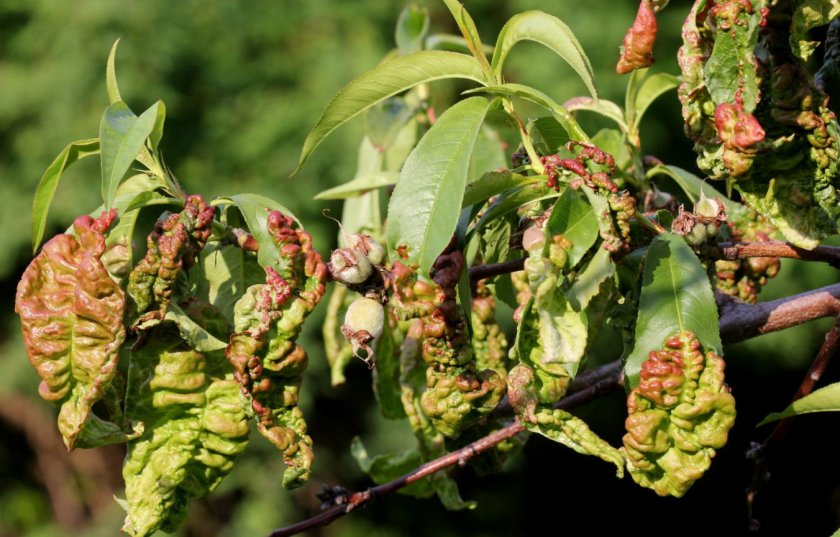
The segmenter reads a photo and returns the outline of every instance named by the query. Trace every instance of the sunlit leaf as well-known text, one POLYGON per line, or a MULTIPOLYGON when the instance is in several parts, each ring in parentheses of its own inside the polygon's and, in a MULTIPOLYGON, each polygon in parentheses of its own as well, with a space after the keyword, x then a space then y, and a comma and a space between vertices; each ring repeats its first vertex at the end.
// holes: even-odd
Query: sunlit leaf
POLYGON ((804 414, 819 412, 829 412, 840 411, 840 383, 835 383, 819 389, 795 401, 782 411, 772 413, 765 417, 758 425, 759 426, 786 418, 804 414))

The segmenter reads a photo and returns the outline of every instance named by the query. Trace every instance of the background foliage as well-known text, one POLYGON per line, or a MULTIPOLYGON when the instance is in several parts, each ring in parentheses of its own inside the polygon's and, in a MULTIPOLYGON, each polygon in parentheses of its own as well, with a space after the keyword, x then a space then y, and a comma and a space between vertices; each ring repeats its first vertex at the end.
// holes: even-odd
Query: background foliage
MULTIPOLYGON (((305 135, 331 96, 346 82, 376 64, 393 45, 393 27, 403 1, 255 0, 247 3, 180 1, 58 3, 45 1, 5 0, 0 7, 0 197, 5 203, 0 215, 0 371, 0 535, 110 535, 123 517, 111 498, 119 486, 120 448, 64 453, 48 406, 35 397, 36 374, 27 364, 12 306, 14 287, 30 255, 27 215, 38 177, 67 141, 95 136, 106 97, 102 75, 110 43, 122 36, 118 67, 123 99, 140 111, 159 98, 167 102, 167 129, 162 144, 164 158, 188 190, 212 197, 239 191, 260 192, 281 201, 304 221, 322 252, 335 244, 335 227, 320 211, 338 206, 312 200, 313 194, 351 178, 364 121, 358 120, 337 131, 294 179, 289 179, 305 135)), ((690 533, 725 527, 747 531, 743 492, 751 476, 743 451, 767 432, 746 425, 787 404, 830 321, 823 321, 729 348, 728 380, 739 400, 739 420, 711 472, 679 503, 610 479, 610 469, 542 440, 533 440, 502 476, 482 477, 464 470, 462 495, 479 502, 479 510, 449 513, 434 502, 394 496, 320 531, 323 535, 525 535, 548 522, 572 534, 632 527, 640 517, 668 532, 690 520, 690 533)), ((255 441, 217 493, 194 506, 183 535, 259 535, 318 509, 314 495, 321 482, 362 488, 368 484, 349 454, 350 439, 359 433, 372 453, 410 446, 411 432, 381 419, 372 403, 368 369, 359 362, 350 366, 346 385, 331 389, 319 333, 323 305, 308 324, 302 342, 312 357, 302 401, 317 448, 312 483, 291 494, 281 490, 282 464, 266 445, 255 441)), ((801 417, 775 460, 774 477, 756 508, 765 528, 797 530, 797 534, 827 535, 837 526, 840 513, 840 466, 822 442, 821 432, 839 425, 835 414, 801 417)), ((626 80, 613 73, 618 46, 636 11, 636 2, 608 0, 466 1, 482 35, 495 35, 509 15, 527 9, 541 9, 561 17, 573 30, 590 57, 602 96, 620 102, 626 80)), ((542 87, 559 103, 586 90, 570 68, 536 45, 523 44, 511 53, 509 79, 542 87)), ((694 155, 683 135, 676 96, 672 92, 657 103, 641 128, 644 150, 676 165, 694 169, 694 155)), ((72 168, 59 189, 46 236, 62 231, 98 195, 97 162, 93 158, 72 168)), ((833 269, 785 260, 781 274, 761 298, 770 299, 837 281, 833 269)), ((660 16, 656 71, 675 73, 679 26, 691 3, 674 0, 660 16)), ((618 393, 580 412, 606 438, 616 444, 623 431, 623 404, 618 393)), ((457 32, 441 3, 428 1, 433 28, 457 32)), ((598 130, 597 118, 583 117, 588 132, 598 130)), ((836 363, 826 374, 837 379, 836 363)))

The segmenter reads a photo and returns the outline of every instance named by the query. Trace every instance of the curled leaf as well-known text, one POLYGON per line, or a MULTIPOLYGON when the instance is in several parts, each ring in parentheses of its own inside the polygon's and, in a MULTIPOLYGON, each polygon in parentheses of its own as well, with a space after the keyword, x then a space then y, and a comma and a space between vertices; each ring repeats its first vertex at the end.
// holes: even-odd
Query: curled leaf
POLYGON ((616 73, 621 74, 626 74, 638 69, 649 67, 654 63, 653 51, 657 30, 657 24, 654 7, 652 0, 642 0, 633 24, 626 34, 621 49, 621 56, 616 66, 616 73))
POLYGON ((724 382, 724 361, 715 351, 704 352, 701 343, 693 333, 683 330, 666 339, 663 350, 653 351, 642 365, 639 384, 628 396, 627 432, 623 440, 628 469, 633 480, 643 487, 650 488, 661 496, 670 495, 681 497, 708 468, 716 450, 726 445, 728 432, 735 420, 735 402, 724 382))
POLYGON ((100 259, 105 250, 104 233, 117 215, 113 210, 95 219, 88 216, 79 216, 72 225, 76 235, 62 234, 51 239, 26 269, 17 288, 15 309, 20 316, 28 357, 42 379, 38 392, 43 398, 59 405, 58 427, 68 448, 72 450, 94 403, 103 397, 115 374, 119 348, 126 336, 122 322, 125 300, 122 290, 110 276, 100 259))
POLYGON ((126 414, 144 424, 143 434, 129 443, 123 473, 126 484, 127 514, 123 530, 133 536, 147 536, 159 529, 168 532, 174 531, 184 520, 190 500, 204 496, 214 490, 231 469, 235 459, 246 447, 248 440, 247 404, 240 394, 239 384, 232 379, 211 376, 223 364, 214 364, 215 356, 202 354, 190 348, 180 337, 175 327, 167 323, 151 329, 146 345, 132 353, 126 400, 126 414))

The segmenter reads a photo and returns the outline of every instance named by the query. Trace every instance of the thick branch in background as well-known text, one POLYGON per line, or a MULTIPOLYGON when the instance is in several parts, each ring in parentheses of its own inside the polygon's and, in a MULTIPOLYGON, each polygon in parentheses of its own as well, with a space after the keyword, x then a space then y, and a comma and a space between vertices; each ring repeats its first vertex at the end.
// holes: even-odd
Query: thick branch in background
MULTIPOLYGON (((720 304, 720 329, 722 341, 726 344, 735 343, 767 333, 792 327, 815 319, 840 315, 840 283, 773 301, 753 305, 740 303, 730 299, 720 304)), ((436 472, 458 464, 463 466, 474 456, 523 431, 522 425, 515 420, 512 424, 466 446, 427 463, 393 481, 359 492, 337 498, 339 504, 323 511, 314 517, 272 532, 269 537, 281 537, 293 535, 314 527, 326 525, 359 507, 366 505, 376 497, 393 492, 436 472)), ((619 360, 580 374, 570 386, 569 394, 558 403, 558 407, 566 409, 589 401, 617 389, 622 384, 623 371, 619 360)), ((471 268, 470 276, 475 280, 485 276, 476 277, 471 268)))

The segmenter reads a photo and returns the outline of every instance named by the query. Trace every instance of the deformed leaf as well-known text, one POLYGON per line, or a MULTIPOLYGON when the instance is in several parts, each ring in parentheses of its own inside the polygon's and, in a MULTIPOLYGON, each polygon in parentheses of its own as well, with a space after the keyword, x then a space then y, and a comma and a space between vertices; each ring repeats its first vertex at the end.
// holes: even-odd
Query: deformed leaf
POLYGON ((53 161, 43 174, 37 186, 33 200, 32 219, 32 230, 33 252, 37 251, 44 234, 48 212, 64 170, 75 162, 85 157, 99 154, 99 139, 88 139, 70 143, 53 161))
POLYGON ((434 261, 450 240, 455 229, 466 183, 469 161, 479 129, 492 102, 482 97, 473 97, 457 103, 445 112, 420 141, 405 162, 389 205, 388 241, 391 248, 406 245, 409 260, 419 263, 422 272, 427 274, 434 261))
POLYGON ((159 529, 168 532, 174 531, 184 520, 190 500, 204 496, 213 491, 232 468, 235 459, 246 447, 248 439, 247 403, 241 395, 239 384, 232 379, 212 376, 211 371, 217 370, 220 364, 207 363, 210 357, 189 348, 171 326, 159 325, 153 329, 142 348, 133 352, 129 370, 125 412, 133 419, 144 422, 144 434, 129 443, 123 471, 126 486, 127 514, 123 530, 133 536, 147 536, 159 529))
POLYGON ((258 264, 256 254, 247 251, 239 247, 230 245, 221 246, 213 245, 206 248, 202 251, 196 269, 198 276, 197 293, 221 311, 224 316, 232 322, 233 316, 234 304, 249 286, 263 282, 265 278, 265 272, 258 264))
POLYGON ((835 383, 819 389, 795 401, 782 411, 772 413, 765 417, 758 425, 759 426, 790 417, 810 413, 819 412, 840 411, 840 383, 835 383))
POLYGON ((840 15, 840 4, 835 0, 804 0, 797 3, 791 22, 790 46, 793 52, 804 60, 808 60, 820 43, 817 41, 808 40, 808 31, 813 28, 828 24, 840 15))
POLYGON ((639 371, 651 352, 662 347, 662 342, 675 332, 694 332, 705 347, 717 353, 723 352, 719 333, 717 308, 710 282, 705 270, 696 255, 680 236, 667 233, 656 238, 650 246, 646 255, 635 335, 635 345, 625 365, 625 372, 628 384, 634 388, 639 382, 639 371))
POLYGON ((724 382, 724 361, 713 349, 706 351, 698 338, 691 331, 680 330, 667 336, 642 364, 639 383, 631 392, 627 400, 628 416, 625 423, 627 432, 623 439, 628 471, 635 482, 644 487, 653 489, 659 495, 681 497, 708 469, 716 450, 724 446, 735 419, 735 402, 724 382))
POLYGON ((227 198, 235 204, 242 214, 250 232, 255 238, 260 246, 258 257, 259 264, 264 267, 271 265, 279 256, 279 251, 273 242, 267 228, 267 219, 270 211, 279 211, 290 217, 300 226, 300 222, 293 213, 274 200, 258 194, 245 193, 235 195, 227 198))
POLYGON ((583 310, 588 306, 590 301, 599 293, 603 282, 614 276, 615 272, 615 265, 612 260, 609 251, 600 247, 588 264, 577 277, 574 283, 567 292, 567 297, 572 307, 579 311, 583 310))
POLYGON ((568 63, 579 75, 593 98, 597 99, 598 95, 595 87, 593 71, 589 60, 580 44, 569 27, 558 18, 543 12, 534 10, 520 13, 509 19, 499 34, 491 64, 498 80, 500 80, 505 59, 512 48, 518 43, 525 40, 533 41, 541 44, 552 50, 568 63))
POLYGON ((95 403, 102 398, 116 372, 119 348, 125 338, 125 330, 122 323, 125 301, 123 292, 107 271, 100 259, 105 250, 104 233, 116 217, 113 211, 96 219, 86 216, 79 216, 74 223, 75 236, 64 234, 52 238, 26 269, 17 288, 15 310, 20 316, 28 357, 42 379, 38 392, 43 398, 59 405, 58 427, 68 448, 72 449, 95 403))

